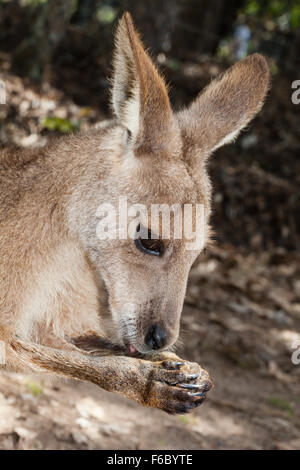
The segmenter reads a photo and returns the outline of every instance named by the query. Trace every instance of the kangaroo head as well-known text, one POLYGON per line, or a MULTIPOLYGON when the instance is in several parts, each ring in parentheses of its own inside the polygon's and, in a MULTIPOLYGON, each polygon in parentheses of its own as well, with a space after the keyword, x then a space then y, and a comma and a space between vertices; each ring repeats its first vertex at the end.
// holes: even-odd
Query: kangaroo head
MULTIPOLYGON (((210 184, 206 169, 206 163, 209 156, 215 149, 233 140, 261 108, 269 83, 269 71, 265 59, 256 53, 239 62, 209 84, 188 108, 176 114, 171 108, 165 83, 143 46, 129 14, 125 13, 117 28, 112 87, 112 105, 116 120, 105 132, 106 142, 111 142, 111 151, 107 152, 103 200, 118 210, 121 196, 125 198, 129 214, 132 205, 139 204, 148 211, 146 215, 143 211, 126 221, 134 235, 106 239, 96 238, 89 232, 86 236, 86 245, 92 259, 103 278, 108 292, 109 307, 121 340, 132 351, 146 352, 171 346, 178 337, 179 325, 189 270, 209 237, 210 184), (183 236, 175 237, 174 233, 178 220, 185 221, 185 206, 192 207, 191 218, 195 228, 195 209, 197 205, 203 208, 200 229, 204 243, 187 248, 190 241, 183 230, 183 236), (163 215, 155 222, 150 216, 153 204, 171 208, 171 225, 170 236, 166 238, 163 233, 163 215)), ((119 213, 117 217, 119 223, 124 214, 119 213)))

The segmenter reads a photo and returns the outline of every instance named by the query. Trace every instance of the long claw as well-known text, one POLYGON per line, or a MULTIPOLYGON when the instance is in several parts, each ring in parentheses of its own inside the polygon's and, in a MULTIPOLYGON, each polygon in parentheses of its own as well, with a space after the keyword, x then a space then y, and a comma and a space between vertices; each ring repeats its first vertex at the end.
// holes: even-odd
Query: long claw
POLYGON ((187 377, 188 380, 195 380, 199 378, 199 374, 197 372, 196 374, 192 374, 188 376, 187 377))
POLYGON ((206 394, 201 392, 197 393, 189 393, 189 395, 193 397, 198 397, 206 399, 204 398, 206 398, 206 394))
POLYGON ((191 390, 199 390, 199 385, 195 384, 190 384, 181 383, 177 385, 179 386, 178 387, 191 390))
POLYGON ((171 361, 167 360, 163 362, 163 366, 167 369, 172 370, 177 370, 181 368, 184 364, 184 362, 178 361, 177 362, 173 361, 171 361))

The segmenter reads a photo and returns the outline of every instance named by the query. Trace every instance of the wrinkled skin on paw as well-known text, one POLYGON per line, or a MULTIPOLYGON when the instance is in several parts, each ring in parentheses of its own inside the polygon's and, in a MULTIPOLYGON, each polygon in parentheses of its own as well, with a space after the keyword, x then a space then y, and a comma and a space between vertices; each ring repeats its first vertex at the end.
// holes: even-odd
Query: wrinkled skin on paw
POLYGON ((187 413, 201 405, 206 398, 206 394, 212 387, 212 382, 207 372, 196 363, 192 363, 183 361, 175 356, 170 354, 160 360, 151 362, 142 360, 138 370, 143 377, 142 381, 145 387, 140 402, 142 404, 149 407, 158 408, 170 414, 182 414, 187 413))

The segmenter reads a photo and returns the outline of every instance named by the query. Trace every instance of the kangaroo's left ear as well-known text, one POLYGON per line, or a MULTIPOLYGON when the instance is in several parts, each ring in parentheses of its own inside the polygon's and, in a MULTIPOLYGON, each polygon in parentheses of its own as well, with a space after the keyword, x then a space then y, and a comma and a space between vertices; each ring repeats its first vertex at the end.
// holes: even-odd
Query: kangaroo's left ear
POLYGON ((154 64, 145 50, 137 32, 134 27, 132 19, 129 13, 125 13, 119 23, 116 34, 114 61, 114 70, 112 84, 112 108, 119 121, 131 132, 136 147, 146 146, 151 149, 159 140, 160 134, 164 135, 168 129, 172 114, 166 86, 163 79, 159 74, 154 64))
POLYGON ((250 121, 261 108, 269 86, 270 75, 268 66, 264 57, 258 54, 253 54, 238 62, 219 77, 212 81, 195 100, 188 109, 184 110, 177 114, 186 152, 187 159, 199 158, 199 153, 205 158, 213 151, 225 144, 231 142, 250 121))

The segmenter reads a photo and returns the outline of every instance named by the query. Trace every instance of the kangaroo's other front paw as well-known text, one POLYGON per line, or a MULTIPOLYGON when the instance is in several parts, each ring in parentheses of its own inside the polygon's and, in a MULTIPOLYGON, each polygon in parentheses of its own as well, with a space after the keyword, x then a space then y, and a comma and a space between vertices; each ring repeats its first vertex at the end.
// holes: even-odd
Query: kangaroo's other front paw
POLYGON ((207 372, 196 363, 188 363, 177 358, 174 360, 167 359, 162 361, 150 363, 147 361, 141 361, 147 363, 147 369, 151 363, 153 368, 148 374, 148 379, 143 400, 144 405, 161 409, 171 414, 182 414, 187 413, 202 404, 206 398, 206 394, 212 387, 212 382, 207 372))

